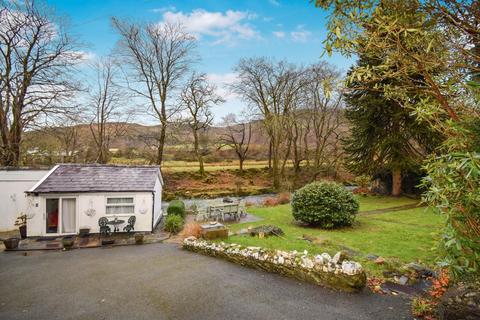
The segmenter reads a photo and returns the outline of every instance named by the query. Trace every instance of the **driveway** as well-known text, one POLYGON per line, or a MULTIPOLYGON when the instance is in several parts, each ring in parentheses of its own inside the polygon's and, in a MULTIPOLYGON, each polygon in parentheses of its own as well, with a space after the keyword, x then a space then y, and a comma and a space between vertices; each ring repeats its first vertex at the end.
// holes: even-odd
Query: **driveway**
POLYGON ((25 256, 18 252, 0 252, 0 319, 323 319, 410 319, 408 302, 399 297, 374 295, 369 293, 351 294, 336 292, 276 275, 258 271, 220 260, 184 251, 173 244, 152 244, 150 245, 76 250, 63 252, 59 251, 30 252, 25 256))

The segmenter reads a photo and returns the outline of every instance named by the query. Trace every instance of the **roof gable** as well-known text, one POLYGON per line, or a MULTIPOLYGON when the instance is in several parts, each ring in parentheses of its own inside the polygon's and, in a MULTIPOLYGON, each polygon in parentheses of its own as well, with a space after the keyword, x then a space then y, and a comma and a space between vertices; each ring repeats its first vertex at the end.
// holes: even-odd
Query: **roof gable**
POLYGON ((162 181, 159 166, 132 166, 110 165, 82 164, 60 164, 53 170, 49 174, 46 178, 28 192, 35 193, 61 193, 94 192, 113 192, 154 191, 156 179, 162 181))

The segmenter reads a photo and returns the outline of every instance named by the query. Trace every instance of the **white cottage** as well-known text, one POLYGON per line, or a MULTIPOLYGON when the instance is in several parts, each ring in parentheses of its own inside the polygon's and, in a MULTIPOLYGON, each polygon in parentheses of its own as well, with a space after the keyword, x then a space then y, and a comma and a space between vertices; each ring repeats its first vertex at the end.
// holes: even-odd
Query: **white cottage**
POLYGON ((51 236, 71 234, 77 234, 80 228, 90 228, 90 233, 99 233, 98 221, 100 217, 107 217, 110 221, 116 218, 126 222, 119 226, 120 230, 125 226, 129 217, 135 216, 136 220, 134 228, 135 232, 150 232, 155 228, 162 216, 161 200, 163 183, 160 168, 156 166, 133 166, 111 165, 81 164, 62 164, 56 166, 26 193, 31 199, 31 205, 28 214, 30 218, 27 222, 27 236, 51 236))

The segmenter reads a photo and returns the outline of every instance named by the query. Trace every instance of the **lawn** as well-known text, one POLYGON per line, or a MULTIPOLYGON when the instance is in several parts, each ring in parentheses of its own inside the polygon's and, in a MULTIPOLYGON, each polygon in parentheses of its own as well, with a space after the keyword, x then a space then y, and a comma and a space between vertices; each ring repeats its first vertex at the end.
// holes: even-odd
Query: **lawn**
POLYGON ((248 212, 262 218, 262 221, 251 223, 231 225, 231 229, 234 231, 251 226, 270 224, 280 227, 286 234, 282 237, 271 237, 262 239, 248 236, 232 236, 227 241, 249 246, 260 246, 275 249, 281 249, 302 251, 307 249, 311 254, 326 252, 333 254, 339 250, 346 249, 357 254, 354 259, 361 262, 370 273, 378 274, 387 267, 413 262, 418 262, 432 266, 437 255, 435 246, 444 223, 444 218, 423 207, 404 210, 364 215, 362 212, 379 209, 384 209, 416 203, 416 201, 408 198, 373 197, 359 197, 360 211, 354 226, 337 230, 324 230, 300 226, 293 221, 290 204, 273 207, 250 207, 248 212), (379 266, 370 261, 365 257, 369 254, 373 254, 387 258, 387 265, 379 266), (307 241, 301 238, 308 238, 314 242, 307 241))

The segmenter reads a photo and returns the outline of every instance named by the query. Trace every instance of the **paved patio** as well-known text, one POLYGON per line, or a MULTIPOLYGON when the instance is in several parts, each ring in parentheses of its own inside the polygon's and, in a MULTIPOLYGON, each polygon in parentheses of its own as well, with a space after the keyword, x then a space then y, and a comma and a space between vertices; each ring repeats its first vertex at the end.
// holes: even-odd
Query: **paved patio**
POLYGON ((0 252, 0 319, 323 319, 410 319, 408 302, 399 297, 368 294, 348 294, 335 292, 279 276, 250 269, 217 259, 183 251, 175 245, 158 243, 140 246, 129 246, 110 248, 82 249, 67 251, 31 251, 25 256, 20 252, 0 252))

